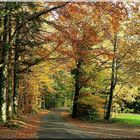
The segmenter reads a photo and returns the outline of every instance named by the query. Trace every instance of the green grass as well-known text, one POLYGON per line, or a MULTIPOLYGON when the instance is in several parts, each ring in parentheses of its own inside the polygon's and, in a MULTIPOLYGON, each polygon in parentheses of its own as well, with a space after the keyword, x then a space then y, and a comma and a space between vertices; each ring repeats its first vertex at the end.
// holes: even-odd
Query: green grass
POLYGON ((125 113, 122 113, 118 114, 114 114, 114 115, 111 120, 113 121, 111 122, 116 122, 130 124, 140 125, 140 114, 135 114, 125 113))

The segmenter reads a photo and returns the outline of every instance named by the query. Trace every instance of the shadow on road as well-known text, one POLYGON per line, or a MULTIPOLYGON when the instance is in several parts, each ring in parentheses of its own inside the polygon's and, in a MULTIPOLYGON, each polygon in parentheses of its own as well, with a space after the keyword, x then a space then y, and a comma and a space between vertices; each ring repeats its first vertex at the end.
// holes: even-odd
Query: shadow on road
POLYGON ((59 113, 65 111, 69 111, 69 109, 67 108, 63 108, 59 109, 53 109, 53 111, 52 111, 42 118, 42 122, 41 122, 38 132, 38 136, 36 137, 41 138, 95 138, 95 136, 91 135, 91 133, 90 132, 86 132, 82 130, 81 129, 76 127, 76 125, 67 123, 63 118, 63 117, 59 115, 59 113))

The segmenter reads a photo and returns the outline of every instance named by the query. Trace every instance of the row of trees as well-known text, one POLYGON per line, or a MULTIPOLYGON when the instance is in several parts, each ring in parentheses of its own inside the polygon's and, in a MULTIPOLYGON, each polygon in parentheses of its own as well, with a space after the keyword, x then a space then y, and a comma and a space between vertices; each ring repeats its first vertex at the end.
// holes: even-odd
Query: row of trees
MULTIPOLYGON (((84 97, 91 94, 96 94, 100 96, 102 101, 106 94, 107 101, 106 108, 105 119, 109 120, 113 98, 117 96, 117 95, 123 87, 131 86, 138 89, 138 83, 137 79, 134 83, 134 76, 138 77, 139 73, 139 41, 138 28, 134 30, 133 28, 138 27, 138 16, 137 5, 133 6, 137 9, 134 10, 129 3, 127 6, 122 3, 97 3, 91 4, 75 4, 67 6, 67 8, 62 10, 59 16, 53 21, 45 21, 47 23, 58 31, 52 36, 58 36, 58 41, 62 45, 57 49, 57 53, 64 57, 69 59, 71 63, 70 70, 73 77, 75 90, 73 107, 72 116, 74 118, 78 117, 79 111, 81 106, 78 102, 82 96, 84 97), (131 14, 126 7, 128 6, 132 9, 131 14), (133 68, 135 64, 136 69, 133 68), (88 17, 84 16, 88 14, 88 17)), ((136 95, 132 94, 135 96, 139 96, 139 92, 137 89, 136 95)), ((128 87, 128 94, 132 98, 128 87)), ((86 111, 89 107, 88 104, 86 109, 86 111)))
POLYGON ((1 9, 0 28, 0 36, 1 46, 0 50, 1 54, 0 63, 0 114, 1 120, 5 123, 15 115, 24 112, 28 112, 39 109, 41 107, 46 108, 64 105, 72 107, 72 117, 75 118, 84 115, 88 116, 91 112, 99 116, 104 113, 103 106, 106 110, 105 115, 105 119, 109 120, 110 116, 113 98, 115 99, 114 103, 120 104, 116 101, 122 97, 121 91, 126 89, 125 95, 134 100, 139 97, 139 91, 137 91, 139 84, 139 22, 138 23, 139 15, 139 3, 130 4, 117 2, 118 3, 106 2, 84 3, 32 3, 13 3, 7 2, 0 4, 1 9), (136 89, 136 92, 130 91, 129 87, 136 89))
MULTIPOLYGON (((0 12, 1 15, 0 20, 1 37, 0 38, 1 44, 0 53, 1 51, 0 68, 0 114, 1 120, 5 123, 7 122, 7 118, 11 118, 13 116, 17 114, 17 108, 19 107, 19 103, 22 99, 20 98, 24 98, 24 93, 23 95, 19 95, 19 90, 23 90, 23 92, 28 92, 26 88, 29 84, 29 80, 26 80, 29 68, 33 65, 37 64, 38 63, 43 59, 34 57, 32 52, 31 49, 37 48, 39 45, 44 43, 39 37, 40 32, 42 23, 40 17, 41 16, 61 7, 65 6, 66 4, 67 3, 63 4, 60 3, 60 5, 56 4, 56 6, 52 7, 51 4, 44 7, 42 7, 42 4, 38 3, 22 3, 4 2, 0 4, 1 11, 0 12), (25 86, 24 87, 20 87, 20 83, 25 86), (30 57, 33 56, 33 58, 30 57)), ((21 106, 25 106, 24 102, 21 106)))

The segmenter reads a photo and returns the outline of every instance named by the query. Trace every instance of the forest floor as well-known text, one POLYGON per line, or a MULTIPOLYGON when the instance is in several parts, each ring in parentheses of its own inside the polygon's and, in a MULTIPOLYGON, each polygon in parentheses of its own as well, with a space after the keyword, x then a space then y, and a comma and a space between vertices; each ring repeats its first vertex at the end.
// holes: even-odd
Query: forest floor
POLYGON ((29 114, 23 115, 11 121, 10 122, 9 124, 5 126, 5 125, 0 124, 0 138, 14 138, 12 139, 17 138, 32 138, 36 137, 37 132, 38 130, 39 124, 40 124, 42 120, 41 120, 44 115, 48 114, 49 111, 45 110, 44 112, 43 110, 39 112, 34 114, 29 114))
POLYGON ((78 127, 88 132, 90 132, 97 138, 139 138, 140 140, 140 125, 130 124, 128 124, 120 122, 114 122, 102 121, 90 122, 74 119, 71 118, 69 112, 65 111, 61 111, 63 112, 57 112, 69 123, 74 124, 78 127))
POLYGON ((29 114, 23 115, 19 118, 11 122, 12 125, 6 126, 0 125, 0 138, 140 138, 140 125, 134 125, 118 123, 106 122, 89 122, 73 119, 70 116, 69 112, 65 110, 62 110, 44 111, 43 110, 38 113, 34 114, 29 114))

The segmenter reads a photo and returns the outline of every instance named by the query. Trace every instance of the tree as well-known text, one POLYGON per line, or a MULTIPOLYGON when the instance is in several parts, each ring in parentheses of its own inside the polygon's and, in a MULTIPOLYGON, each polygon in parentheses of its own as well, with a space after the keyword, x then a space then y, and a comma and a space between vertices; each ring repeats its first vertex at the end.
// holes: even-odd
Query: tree
MULTIPOLYGON (((1 60, 2 64, 0 75, 1 79, 0 85, 1 83, 0 88, 0 107, 1 105, 0 111, 0 115, 4 123, 6 123, 7 120, 6 115, 6 95, 7 91, 6 87, 7 83, 6 84, 7 80, 7 69, 8 53, 9 48, 8 41, 8 31, 7 33, 8 27, 7 28, 8 20, 8 16, 6 15, 4 15, 3 23, 3 27, 5 31, 3 35, 2 42, 2 56, 1 60)), ((4 12, 7 13, 9 8, 8 4, 7 3, 3 6, 5 6, 4 8, 4 12)))
MULTIPOLYGON (((91 64, 93 62, 93 58, 90 54, 96 53, 93 55, 95 56, 94 60, 97 64, 96 56, 100 55, 101 57, 104 55, 111 57, 111 53, 110 55, 105 49, 101 51, 100 45, 98 49, 95 44, 102 43, 102 42, 104 38, 103 37, 106 36, 105 38, 107 38, 113 34, 114 36, 114 31, 112 30, 117 30, 119 25, 119 21, 123 18, 123 15, 118 18, 118 15, 125 14, 125 11, 123 14, 122 10, 124 10, 118 5, 120 4, 104 3, 103 4, 99 3, 91 4, 88 8, 92 11, 88 12, 87 7, 83 4, 80 5, 76 3, 72 5, 65 10, 65 8, 62 12, 60 16, 60 21, 59 19, 58 24, 50 23, 50 24, 60 31, 66 36, 67 42, 68 43, 70 42, 71 47, 72 46, 73 50, 71 52, 71 59, 73 56, 76 66, 72 71, 73 76, 74 74, 75 82, 75 94, 73 108, 73 118, 76 118, 77 106, 77 102, 80 95, 80 91, 86 83, 83 83, 84 76, 83 75, 83 65, 85 65, 91 61, 92 59, 91 64), (107 16, 107 18, 110 18, 110 22, 106 23, 102 22, 103 14, 101 17, 102 11, 100 10, 104 10, 106 11, 105 16, 107 16), (84 15, 89 13, 92 15, 87 19, 89 20, 85 19, 84 15), (107 26, 111 25, 110 30, 107 29, 103 27, 103 25, 107 26), (96 14, 100 15, 100 19, 96 19, 96 14), (113 9, 114 6, 118 11, 118 13, 116 13, 113 9), (66 25, 64 27, 57 25, 59 24, 63 25, 66 25), (94 7, 95 13, 91 14, 93 10, 94 7), (98 30, 100 30, 103 29, 102 33, 98 30), (111 11, 111 14, 108 13, 111 11), (109 31, 111 31, 110 35, 109 31), (67 23, 64 22, 67 21, 67 23), (94 18, 92 17, 95 16, 94 18), (96 26, 98 25, 99 27, 96 26)), ((101 67, 103 65, 108 61, 103 61, 105 62, 102 62, 101 67)), ((91 78, 86 78, 88 79, 84 80, 86 82, 91 78)), ((67 51, 65 51, 65 55, 68 54, 67 51)), ((114 66, 114 61, 113 64, 114 66)), ((114 84, 114 79, 113 82, 114 84)))
MULTIPOLYGON (((2 13, 3 17, 2 16, 3 23, 2 27, 3 29, 1 33, 2 39, 2 44, 1 57, 2 55, 1 62, 1 76, 0 95, 0 109, 1 115, 0 115, 3 122, 6 123, 7 119, 6 113, 8 107, 6 107, 7 99, 6 101, 7 94, 9 94, 7 86, 9 86, 8 82, 13 81, 9 80, 11 81, 6 80, 9 78, 7 76, 8 72, 8 68, 10 69, 8 61, 9 54, 10 52, 9 50, 15 46, 15 54, 14 73, 14 88, 13 105, 14 111, 16 114, 16 108, 17 104, 16 100, 18 92, 19 74, 18 70, 19 64, 18 65, 19 53, 19 47, 16 46, 20 44, 19 39, 20 38, 21 30, 26 27, 27 27, 27 24, 32 24, 32 22, 41 16, 59 8, 63 7, 68 3, 57 4, 53 7, 52 8, 48 8, 49 6, 46 8, 42 9, 38 12, 32 12, 30 8, 31 4, 32 3, 23 5, 29 9, 29 12, 24 13, 23 8, 20 13, 18 10, 19 9, 20 9, 22 5, 22 3, 9 3, 7 2, 2 4, 2 9, 3 9, 1 13, 2 13), (14 20, 14 16, 17 14, 18 15, 19 13, 20 18, 17 16, 18 17, 15 22, 14 20), (15 13, 11 12, 15 9, 15 13), (12 24, 9 23, 13 22, 12 23, 12 24), (9 35, 9 39, 8 37, 9 35)), ((26 34, 27 33, 23 34, 26 35, 26 34)), ((9 102, 8 105, 10 104, 9 102)))

